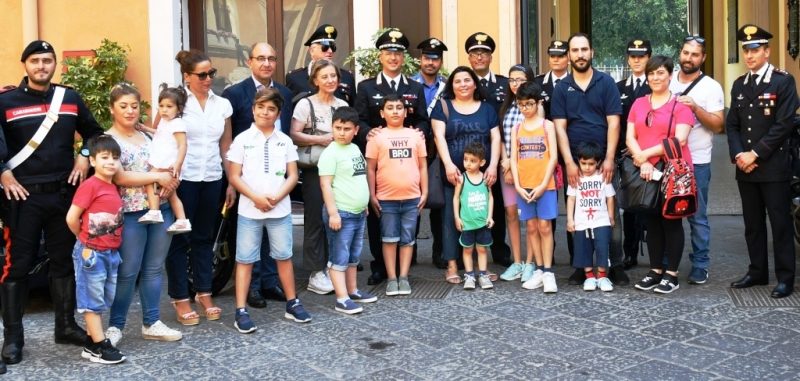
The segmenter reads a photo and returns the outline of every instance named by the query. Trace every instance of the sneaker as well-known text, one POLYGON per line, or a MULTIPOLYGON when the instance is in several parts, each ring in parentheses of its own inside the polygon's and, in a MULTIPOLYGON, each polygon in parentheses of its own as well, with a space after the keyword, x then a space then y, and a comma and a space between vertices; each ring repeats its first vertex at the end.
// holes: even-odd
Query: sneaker
POLYGON ((119 342, 121 341, 122 337, 122 333, 120 329, 116 327, 112 326, 110 326, 105 332, 105 337, 109 340, 112 345, 112 346, 116 347, 119 342))
POLYGON ((578 285, 582 284, 585 280, 585 272, 581 269, 576 269, 573 274, 569 277, 568 282, 569 285, 578 285))
POLYGON ((312 319, 310 315, 305 310, 299 299, 294 299, 287 302, 287 306, 286 311, 284 316, 286 319, 293 320, 299 323, 303 323, 310 322, 312 319))
POLYGON ((697 268, 693 267, 688 278, 688 284, 703 284, 707 282, 708 278, 708 273, 707 269, 697 268))
POLYGON ((602 292, 608 292, 613 291, 614 287, 612 283, 607 277, 603 277, 598 280, 597 283, 602 292))
POLYGON ((251 319, 248 312, 245 308, 238 308, 235 313, 235 318, 234 327, 241 333, 246 334, 251 333, 257 330, 257 328, 251 319))
POLYGON ((543 293, 556 293, 558 290, 556 280, 553 272, 547 272, 542 275, 543 287, 543 293))
POLYGON ((411 289, 410 284, 407 277, 401 277, 399 278, 398 287, 398 295, 410 295, 411 293, 411 289))
POLYGON ((142 328, 142 332, 143 338, 147 340, 170 341, 177 341, 182 339, 182 335, 179 331, 172 329, 168 327, 163 323, 159 320, 153 324, 148 327, 143 325, 142 328))
POLYGON ((505 281, 510 281, 518 279, 522 276, 524 265, 521 263, 514 263, 509 266, 500 276, 500 280, 501 279, 505 281))
POLYGON ((386 290, 385 292, 387 296, 395 296, 399 294, 399 287, 397 279, 390 279, 388 280, 387 281, 386 290))
POLYGON ((645 277, 641 280, 635 284, 635 288, 646 291, 654 288, 660 283, 662 278, 662 274, 658 274, 650 270, 645 277))
POLYGON ((543 286, 543 271, 536 269, 534 273, 530 280, 527 281, 522 284, 523 288, 531 290, 536 289, 543 286))
POLYGON ((363 307, 357 304, 351 299, 348 299, 343 302, 335 302, 335 311, 342 312, 346 314, 355 314, 363 312, 363 307))
MULTIPOLYGON (((584 281, 583 286, 583 290, 586 291, 594 291, 597 289, 598 283, 597 279, 593 277, 592 278, 588 278, 584 281)), ((604 278, 602 279, 606 279, 608 278, 604 278)))
POLYGON ((483 274, 478 276, 478 284, 480 285, 481 289, 492 289, 493 287, 492 281, 490 280, 488 275, 487 274, 483 274))
POLYGON ((536 267, 534 264, 530 263, 526 263, 524 266, 523 272, 521 276, 521 282, 525 282, 529 280, 533 277, 534 272, 536 271, 536 267))
POLYGON ((464 284, 463 289, 466 290, 474 290, 476 287, 476 281, 475 277, 471 274, 466 273, 468 274, 464 274, 464 284))
POLYGON ((362 303, 372 303, 378 300, 377 296, 372 294, 367 291, 361 290, 356 290, 354 293, 349 295, 350 299, 355 302, 362 303))
POLYGON ((186 219, 178 219, 168 227, 167 232, 170 234, 178 234, 187 233, 192 231, 190 220, 186 219))
POLYGON ((138 223, 149 224, 163 223, 163 217, 160 210, 150 210, 138 219, 138 223))
POLYGON ((109 339, 106 339, 98 343, 90 343, 85 346, 81 354, 82 358, 90 360, 92 362, 104 364, 117 364, 126 360, 125 356, 116 348, 110 343, 109 339))
POLYGON ((677 276, 673 276, 666 273, 662 278, 661 282, 655 287, 654 292, 663 294, 667 294, 672 292, 678 289, 679 285, 677 276))
POLYGON ((328 294, 334 291, 334 289, 329 277, 325 271, 316 271, 311 274, 307 288, 310 291, 322 295, 328 294))

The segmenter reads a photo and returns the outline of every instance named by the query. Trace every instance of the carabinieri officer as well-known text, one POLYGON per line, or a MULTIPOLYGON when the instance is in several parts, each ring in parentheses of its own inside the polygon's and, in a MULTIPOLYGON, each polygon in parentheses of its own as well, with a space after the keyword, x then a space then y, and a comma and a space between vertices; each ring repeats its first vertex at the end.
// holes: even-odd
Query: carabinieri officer
POLYGON ((741 197, 746 240, 750 261, 746 276, 730 284, 732 288, 744 288, 768 284, 768 250, 765 212, 769 218, 773 239, 775 270, 778 283, 771 293, 772 298, 783 298, 793 293, 795 274, 795 252, 790 204, 790 180, 792 176, 789 165, 788 138, 795 127, 795 113, 800 104, 796 91, 794 78, 786 72, 776 68, 768 62, 770 53, 769 40, 773 35, 756 25, 746 24, 737 31, 737 38, 741 43, 745 64, 749 70, 734 81, 731 91, 731 105, 726 121, 730 158, 736 165, 736 177, 741 197))
MULTIPOLYGON (((294 97, 302 93, 310 94, 315 91, 309 80, 309 76, 311 68, 316 60, 323 59, 333 61, 334 54, 337 49, 336 40, 338 33, 335 27, 329 24, 321 24, 307 40, 304 45, 308 47, 308 53, 311 59, 308 66, 294 70, 287 75, 286 80, 286 85, 292 92, 294 97)), ((341 77, 339 80, 339 86, 334 95, 338 98, 346 101, 349 105, 353 106, 355 101, 356 89, 355 80, 353 74, 349 71, 340 67, 339 70, 341 77)), ((290 98, 284 101, 291 103, 290 98)))
POLYGON ((534 78, 534 82, 538 84, 542 87, 542 94, 544 97, 543 105, 546 119, 550 120, 550 101, 555 85, 568 76, 569 74, 568 70, 569 66, 569 60, 567 56, 567 42, 559 40, 553 40, 547 49, 548 55, 548 63, 551 70, 546 73, 539 75, 534 78))

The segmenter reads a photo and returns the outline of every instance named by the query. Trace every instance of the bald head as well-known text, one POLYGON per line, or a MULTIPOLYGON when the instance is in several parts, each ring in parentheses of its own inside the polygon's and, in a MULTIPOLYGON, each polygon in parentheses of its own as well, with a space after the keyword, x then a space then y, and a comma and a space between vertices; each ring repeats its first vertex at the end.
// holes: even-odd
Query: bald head
POLYGON ((277 66, 277 57, 275 49, 269 44, 265 42, 259 42, 252 45, 250 51, 249 66, 253 75, 258 81, 267 86, 271 83, 271 78, 277 66))

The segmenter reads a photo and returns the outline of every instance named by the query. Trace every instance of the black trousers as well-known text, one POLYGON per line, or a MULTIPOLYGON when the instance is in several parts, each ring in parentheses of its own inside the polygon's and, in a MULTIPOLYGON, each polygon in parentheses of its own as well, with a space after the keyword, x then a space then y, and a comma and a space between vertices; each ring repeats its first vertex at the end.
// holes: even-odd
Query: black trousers
MULTIPOLYGON (((494 203, 493 208, 493 215, 494 225, 491 229, 493 242, 491 246, 491 251, 493 262, 505 265, 511 263, 511 252, 509 247, 506 243, 506 232, 505 209, 501 186, 502 176, 500 176, 496 182, 492 185, 491 189, 494 203)), ((445 200, 451 202, 453 200, 445 200)))
POLYGON ((768 214, 773 239, 775 271, 778 282, 788 283, 792 287, 795 276, 795 253, 792 224, 790 187, 788 181, 772 182, 746 182, 738 181, 738 187, 741 195, 743 216, 745 227, 745 237, 750 260, 748 274, 759 280, 769 280, 768 261, 768 252, 766 218, 768 214))
POLYGON ((303 267, 309 271, 320 271, 325 269, 328 261, 328 244, 322 217, 323 200, 320 185, 320 181, 318 169, 303 169, 303 176, 302 191, 304 207, 303 267))
POLYGON ((684 234, 682 224, 682 219, 665 219, 659 214, 653 214, 644 216, 647 220, 647 244, 651 268, 655 268, 661 266, 665 263, 664 258, 666 257, 666 271, 677 271, 679 266, 683 251, 684 245, 684 234))
POLYGON ((639 252, 639 246, 644 236, 645 224, 646 218, 641 214, 626 210, 623 213, 622 218, 624 234, 623 246, 625 258, 636 258, 639 252))

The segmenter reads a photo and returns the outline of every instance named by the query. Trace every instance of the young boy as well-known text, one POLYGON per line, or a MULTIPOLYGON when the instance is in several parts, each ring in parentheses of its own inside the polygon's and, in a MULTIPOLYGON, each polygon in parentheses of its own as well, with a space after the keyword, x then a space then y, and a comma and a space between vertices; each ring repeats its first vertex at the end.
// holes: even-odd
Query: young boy
POLYGON ((485 248, 492 245, 492 238, 490 229, 494 224, 492 217, 493 197, 488 185, 484 182, 483 175, 480 169, 486 163, 485 156, 485 149, 480 142, 474 141, 465 148, 463 161, 465 172, 461 182, 456 185, 453 198, 456 229, 462 232, 459 241, 463 248, 462 255, 465 271, 463 289, 473 291, 476 287, 476 279, 473 269, 473 262, 472 255, 474 246, 478 254, 478 264, 479 274, 477 278, 479 286, 483 289, 492 289, 493 285, 487 273, 487 252, 485 248))
POLYGON ((368 169, 367 173, 370 193, 370 203, 380 220, 383 257, 388 278, 386 290, 386 296, 409 295, 411 291, 408 276, 415 241, 417 217, 427 198, 428 189, 425 138, 417 131, 404 127, 403 123, 406 113, 404 101, 396 94, 389 94, 383 98, 380 114, 386 122, 386 127, 368 141, 366 151, 368 169), (397 277, 396 256, 398 244, 400 248, 400 261, 399 278, 397 277))
POLYGON ((363 311, 363 307, 354 302, 369 303, 377 301, 377 297, 364 290, 358 290, 356 282, 357 268, 362 250, 366 220, 366 209, 369 203, 369 190, 366 173, 367 164, 358 147, 352 141, 358 130, 359 115, 355 109, 350 107, 341 107, 332 114, 332 130, 334 141, 321 153, 318 166, 324 206, 322 212, 323 221, 326 227, 329 251, 329 260, 327 265, 336 296, 335 310, 347 314, 355 314, 363 311))
POLYGON ((598 287, 605 292, 613 291, 612 282, 606 277, 606 272, 609 261, 609 247, 614 219, 614 198, 615 192, 612 185, 604 182, 601 174, 598 169, 604 153, 602 149, 597 143, 587 142, 578 145, 576 155, 579 160, 580 177, 577 189, 569 185, 567 191, 567 231, 574 232, 573 237, 575 253, 573 266, 578 269, 584 268, 586 279, 582 286, 585 291, 595 291, 598 287), (595 277, 593 265, 597 267, 597 274, 595 277))
POLYGON ((309 322, 312 318, 305 310, 296 295, 292 258, 292 226, 289 193, 298 181, 297 150, 290 137, 274 127, 284 101, 278 91, 272 88, 265 88, 256 93, 253 105, 254 122, 249 129, 239 134, 234 140, 227 155, 229 163, 228 180, 241 195, 238 208, 235 287, 236 312, 234 326, 241 333, 251 333, 257 329, 247 312, 246 301, 250 284, 253 263, 260 259, 260 249, 264 228, 269 236, 270 254, 276 261, 279 278, 287 298, 285 318, 299 322, 309 322))
POLYGON ((115 294, 118 268, 121 262, 118 250, 121 244, 121 235, 123 222, 122 201, 116 186, 111 181, 120 167, 119 159, 121 150, 117 142, 109 135, 101 135, 94 138, 89 145, 91 166, 95 168, 95 174, 79 186, 66 216, 66 221, 70 229, 77 237, 72 256, 75 269, 76 285, 77 311, 84 314, 88 338, 80 356, 93 362, 104 364, 116 364, 124 361, 125 357, 104 335, 101 317, 101 313, 111 307, 115 294))

